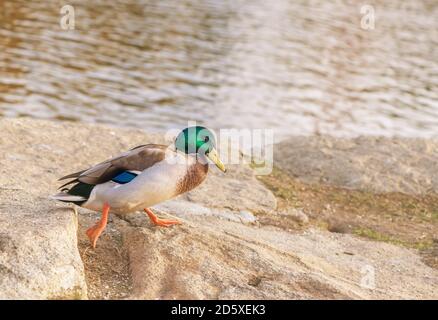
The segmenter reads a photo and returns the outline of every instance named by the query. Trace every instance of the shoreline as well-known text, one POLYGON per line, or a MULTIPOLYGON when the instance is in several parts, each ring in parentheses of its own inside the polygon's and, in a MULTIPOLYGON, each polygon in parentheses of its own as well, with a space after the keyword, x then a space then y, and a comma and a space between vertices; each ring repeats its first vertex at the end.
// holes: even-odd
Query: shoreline
POLYGON ((0 138, 0 171, 0 233, 7 239, 6 256, 0 255, 0 263, 7 271, 1 282, 0 298, 10 297, 15 287, 21 288, 15 297, 40 299, 57 297, 98 299, 119 298, 153 299, 158 298, 212 298, 225 299, 254 298, 267 299, 402 298, 425 299, 438 297, 438 282, 429 279, 438 279, 435 231, 438 227, 436 186, 438 181, 433 175, 431 163, 438 159, 434 139, 418 139, 411 143, 406 139, 372 138, 342 139, 326 137, 295 137, 276 145, 275 158, 279 162, 271 176, 256 177, 249 167, 234 165, 226 176, 212 170, 205 184, 190 193, 156 207, 162 215, 176 215, 185 222, 180 228, 158 229, 150 226, 143 214, 137 213, 123 220, 113 215, 97 249, 93 251, 87 245, 84 229, 98 218, 98 214, 79 208, 77 218, 68 206, 46 200, 47 195, 56 190, 58 177, 67 172, 79 170, 136 145, 149 142, 164 143, 162 134, 150 134, 139 129, 118 128, 101 125, 42 120, 1 118, 0 124, 4 132, 0 138), (364 260, 378 269, 378 288, 374 291, 360 286, 360 274, 364 260), (31 264, 23 264, 23 253, 43 249, 46 253, 31 257, 31 264), (376 184, 384 193, 369 190, 380 175, 390 182, 376 184), (72 265, 74 269, 55 269, 44 263, 49 256, 53 266, 72 265), (395 161, 387 163, 376 157, 383 152, 386 158, 400 159, 399 167, 395 161), (433 192, 406 193, 402 190, 428 190, 426 183, 431 184, 433 192), (394 256, 398 259, 399 274, 392 274, 394 256), (15 221, 21 231, 11 231, 5 227, 15 221), (403 174, 409 177, 410 188, 399 182, 403 174), (30 287, 22 280, 33 274, 30 287), (378 146, 378 141, 383 144, 374 154, 370 146, 378 146), (23 232, 28 233, 28 241, 20 242, 23 232), (57 228, 73 230, 64 236, 57 228), (381 174, 391 166, 395 169, 385 176, 381 174), (224 277, 222 282, 217 282, 216 273, 224 277), (62 257, 68 257, 69 261, 60 263, 62 257), (47 221, 36 230, 36 224, 47 221), (152 279, 160 280, 151 286, 152 279), (342 179, 334 179, 342 173, 342 179))

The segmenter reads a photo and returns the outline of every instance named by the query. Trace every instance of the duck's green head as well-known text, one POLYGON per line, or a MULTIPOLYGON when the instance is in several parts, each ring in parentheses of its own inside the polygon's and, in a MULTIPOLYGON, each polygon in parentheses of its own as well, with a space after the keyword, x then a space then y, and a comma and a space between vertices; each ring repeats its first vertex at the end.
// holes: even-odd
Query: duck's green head
POLYGON ((187 154, 197 154, 204 155, 212 161, 221 171, 225 172, 226 170, 224 165, 219 158, 216 148, 216 140, 215 136, 212 131, 204 127, 200 126, 193 126, 184 129, 180 132, 175 141, 175 148, 178 150, 187 154))

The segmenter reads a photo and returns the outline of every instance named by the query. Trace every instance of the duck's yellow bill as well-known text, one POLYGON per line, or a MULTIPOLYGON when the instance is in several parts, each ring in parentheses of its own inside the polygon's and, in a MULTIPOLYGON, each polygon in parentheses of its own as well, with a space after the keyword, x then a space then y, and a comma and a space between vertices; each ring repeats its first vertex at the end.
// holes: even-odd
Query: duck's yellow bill
POLYGON ((212 149, 207 155, 207 156, 221 171, 226 172, 226 169, 224 165, 219 158, 218 154, 216 150, 217 149, 212 149))

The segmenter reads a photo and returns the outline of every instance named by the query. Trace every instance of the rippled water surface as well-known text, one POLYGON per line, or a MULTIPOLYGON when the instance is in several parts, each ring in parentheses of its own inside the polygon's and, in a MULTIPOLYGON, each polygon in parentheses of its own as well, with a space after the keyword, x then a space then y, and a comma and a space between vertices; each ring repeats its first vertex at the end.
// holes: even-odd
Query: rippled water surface
POLYGON ((375 30, 363 30, 360 26, 362 1, 284 0, 263 1, 259 0, 157 0, 69 1, 76 13, 76 30, 65 31, 60 28, 60 11, 63 1, 4 1, 0 2, 0 114, 10 117, 23 116, 106 123, 116 125, 161 130, 186 124, 188 120, 195 120, 212 127, 275 128, 277 138, 289 135, 322 133, 336 135, 376 134, 381 135, 438 136, 438 1, 366 1, 374 6, 376 17, 375 30))

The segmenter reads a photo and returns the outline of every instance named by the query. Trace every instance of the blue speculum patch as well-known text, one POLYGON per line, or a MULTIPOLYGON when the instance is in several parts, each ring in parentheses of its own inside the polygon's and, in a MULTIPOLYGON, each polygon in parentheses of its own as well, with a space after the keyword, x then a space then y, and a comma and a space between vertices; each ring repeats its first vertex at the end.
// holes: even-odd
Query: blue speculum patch
POLYGON ((113 178, 112 181, 113 181, 120 184, 124 184, 128 183, 134 179, 137 175, 137 174, 128 171, 124 171, 113 178))

